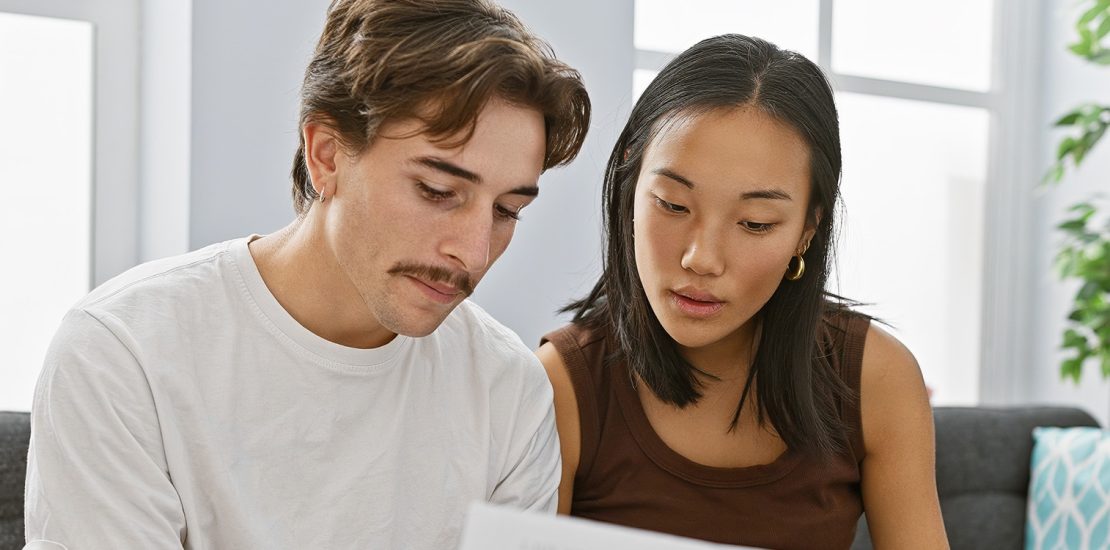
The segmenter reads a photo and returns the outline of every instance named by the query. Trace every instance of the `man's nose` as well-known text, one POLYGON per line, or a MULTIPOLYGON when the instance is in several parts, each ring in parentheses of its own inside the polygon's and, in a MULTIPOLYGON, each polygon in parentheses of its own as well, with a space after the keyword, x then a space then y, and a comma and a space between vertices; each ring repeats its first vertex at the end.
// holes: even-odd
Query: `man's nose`
POLYGON ((451 233, 444 242, 442 252, 457 262, 461 268, 471 274, 483 272, 489 267, 493 226, 492 208, 487 209, 471 208, 459 213, 459 219, 450 228, 451 233))

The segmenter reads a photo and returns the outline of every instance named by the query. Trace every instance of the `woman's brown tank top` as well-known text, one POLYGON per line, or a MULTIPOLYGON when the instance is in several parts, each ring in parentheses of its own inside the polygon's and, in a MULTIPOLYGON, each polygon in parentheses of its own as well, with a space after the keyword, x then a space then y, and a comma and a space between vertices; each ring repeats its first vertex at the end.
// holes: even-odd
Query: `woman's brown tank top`
MULTIPOLYGON (((581 430, 580 458, 575 480, 571 514, 590 519, 717 542, 777 549, 849 549, 862 508, 860 467, 863 451, 858 400, 841 403, 840 413, 849 430, 849 450, 825 462, 788 450, 769 464, 738 468, 709 467, 689 460, 668 447, 651 427, 624 362, 606 360, 614 350, 615 342, 610 335, 571 324, 546 335, 543 342, 551 341, 567 366, 577 398, 581 430)), ((862 315, 844 313, 826 316, 823 343, 833 366, 853 393, 858 396, 864 343, 870 320, 862 315)))

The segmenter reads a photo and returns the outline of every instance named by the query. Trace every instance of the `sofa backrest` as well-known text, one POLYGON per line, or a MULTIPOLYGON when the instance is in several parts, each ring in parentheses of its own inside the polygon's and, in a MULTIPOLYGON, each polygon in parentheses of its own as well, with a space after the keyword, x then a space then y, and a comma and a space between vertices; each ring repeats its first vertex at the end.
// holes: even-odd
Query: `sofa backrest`
POLYGON ((24 482, 26 473, 27 457, 30 434, 29 413, 0 411, 0 550, 20 550, 24 544, 24 482))
MULTIPOLYGON (((1032 431, 1036 426, 1098 426, 1098 422, 1083 410, 1067 407, 1017 407, 1011 408, 965 407, 939 407, 934 409, 936 436, 936 454, 937 489, 951 549, 1020 549, 1024 547, 1024 540, 1027 494, 1030 477, 1030 463, 1033 444, 1032 431)), ((860 524, 853 550, 864 550, 872 548, 864 517, 860 524)))

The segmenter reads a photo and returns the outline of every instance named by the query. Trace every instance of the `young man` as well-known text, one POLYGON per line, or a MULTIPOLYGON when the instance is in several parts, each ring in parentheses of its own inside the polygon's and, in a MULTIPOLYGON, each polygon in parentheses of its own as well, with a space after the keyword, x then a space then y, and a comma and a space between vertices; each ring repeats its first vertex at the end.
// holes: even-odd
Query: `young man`
POLYGON ((560 469, 551 391, 542 367, 520 339, 465 299, 509 243, 519 211, 536 197, 540 172, 575 157, 588 126, 589 102, 577 73, 559 62, 513 15, 482 0, 335 0, 302 89, 301 140, 293 171, 296 220, 274 235, 238 239, 135 268, 95 290, 67 315, 47 356, 35 397, 26 500, 27 541, 46 541, 77 548, 454 548, 466 506, 475 500, 554 512, 560 469))

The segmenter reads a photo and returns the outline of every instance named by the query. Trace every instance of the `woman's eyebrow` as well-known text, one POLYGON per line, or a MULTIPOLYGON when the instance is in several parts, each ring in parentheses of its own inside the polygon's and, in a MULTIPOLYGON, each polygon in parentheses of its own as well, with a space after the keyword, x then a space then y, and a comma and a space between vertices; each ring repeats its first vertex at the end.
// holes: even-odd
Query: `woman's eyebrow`
MULTIPOLYGON (((749 200, 756 199, 793 201, 792 197, 783 190, 774 188, 756 190, 741 193, 740 200, 749 200)), ((689 179, 668 168, 662 167, 651 170, 651 173, 662 176, 675 181, 691 189, 696 187, 695 183, 689 179)))

